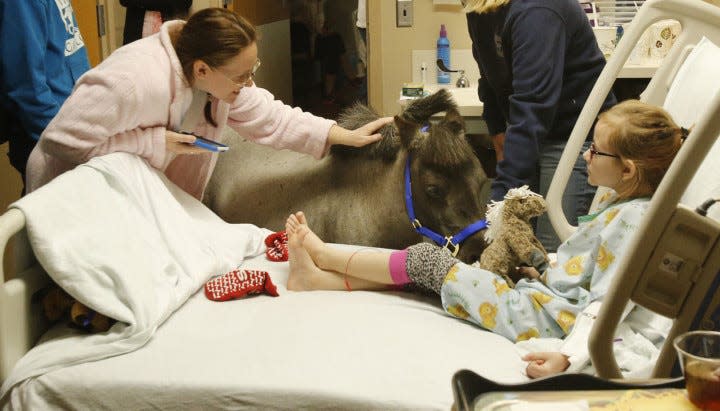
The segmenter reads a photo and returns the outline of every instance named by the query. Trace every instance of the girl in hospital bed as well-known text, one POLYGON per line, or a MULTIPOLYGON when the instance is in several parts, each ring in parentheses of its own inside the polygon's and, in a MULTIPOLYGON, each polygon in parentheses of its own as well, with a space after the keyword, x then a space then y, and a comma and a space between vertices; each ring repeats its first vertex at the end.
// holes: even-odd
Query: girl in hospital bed
POLYGON ((418 244, 401 251, 370 249, 351 249, 326 246, 308 227, 302 212, 289 216, 286 228, 289 236, 290 270, 288 290, 352 289, 376 290, 412 283, 428 288, 441 296, 443 308, 451 315, 471 322, 514 341, 527 340, 534 337, 564 338, 572 329, 577 318, 592 302, 600 300, 606 293, 630 240, 649 204, 649 199, 655 191, 688 132, 676 124, 664 109, 633 100, 621 103, 600 115, 594 130, 593 143, 583 155, 586 162, 591 185, 611 188, 610 194, 601 199, 597 212, 581 218, 577 231, 561 245, 557 253, 557 262, 543 273, 520 280, 513 289, 500 276, 454 259, 446 250, 427 243, 418 244))
POLYGON ((206 8, 192 15, 187 22, 178 20, 165 22, 158 33, 119 48, 100 64, 80 77, 72 93, 43 133, 28 161, 27 183, 29 191, 36 189, 60 174, 94 157, 115 152, 126 152, 138 155, 192 196, 201 199, 219 155, 198 147, 197 135, 216 141, 222 140, 227 125, 249 140, 281 149, 290 149, 320 158, 326 154, 330 145, 337 144, 360 146, 376 141, 382 136, 374 131, 393 120, 389 118, 379 119, 355 130, 347 130, 328 120, 286 105, 276 99, 266 90, 255 86, 254 77, 260 66, 256 30, 247 20, 223 8, 206 8))

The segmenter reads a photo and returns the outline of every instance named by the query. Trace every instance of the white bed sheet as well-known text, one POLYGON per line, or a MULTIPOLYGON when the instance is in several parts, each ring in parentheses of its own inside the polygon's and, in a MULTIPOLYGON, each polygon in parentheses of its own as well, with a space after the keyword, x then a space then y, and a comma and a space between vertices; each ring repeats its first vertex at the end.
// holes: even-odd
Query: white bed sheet
MULTIPOLYGON (((242 267, 267 270, 278 287, 280 297, 258 296, 225 302, 211 302, 200 291, 161 326, 148 345, 131 353, 50 372, 12 391, 11 403, 27 409, 377 409, 448 410, 452 404, 451 377, 458 369, 467 368, 500 382, 520 382, 528 379, 521 374, 525 366, 510 341, 465 322, 446 316, 439 304, 439 299, 402 292, 290 292, 286 290, 288 263, 273 263, 260 256, 247 261, 242 267)), ((67 333, 67 327, 58 327, 47 335, 67 333)))

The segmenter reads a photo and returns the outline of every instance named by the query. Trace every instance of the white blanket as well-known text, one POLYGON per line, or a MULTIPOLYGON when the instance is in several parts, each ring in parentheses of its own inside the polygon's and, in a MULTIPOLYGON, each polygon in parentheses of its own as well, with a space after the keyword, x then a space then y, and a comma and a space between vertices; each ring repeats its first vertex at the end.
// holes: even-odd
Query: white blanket
POLYGON ((77 336, 45 342, 35 347, 22 358, 2 387, 0 397, 4 397, 11 387, 30 378, 67 366, 105 358, 133 351, 146 344, 160 325, 212 276, 226 272, 241 264, 245 257, 257 255, 264 251, 263 239, 270 232, 251 225, 233 225, 225 223, 202 204, 175 186, 143 160, 127 153, 115 153, 89 161, 13 204, 25 213, 28 235, 36 257, 52 279, 78 300, 95 310, 119 321, 106 333, 89 336, 77 336))

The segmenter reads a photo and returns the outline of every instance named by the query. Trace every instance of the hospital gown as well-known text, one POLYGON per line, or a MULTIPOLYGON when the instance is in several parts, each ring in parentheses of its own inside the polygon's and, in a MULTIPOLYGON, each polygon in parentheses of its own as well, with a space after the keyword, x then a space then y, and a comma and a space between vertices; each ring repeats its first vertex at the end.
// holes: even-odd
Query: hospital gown
MULTIPOLYGON (((672 325, 672 320, 655 313, 643 307, 629 301, 616 328, 613 343, 613 353, 619 368, 624 378, 650 378, 661 349, 672 325)), ((601 307, 601 301, 595 301, 588 306, 577 318, 573 329, 565 339, 551 338, 534 338, 516 343, 516 348, 520 356, 533 352, 560 352, 568 357, 570 365, 564 372, 575 373, 597 374, 593 366, 588 349, 588 341, 593 326, 601 307)))
POLYGON ((578 230, 559 247, 557 254, 557 263, 547 270, 539 280, 521 279, 513 290, 502 277, 491 272, 462 263, 456 264, 446 276, 441 291, 443 308, 451 315, 471 322, 514 341, 520 341, 535 337, 549 337, 562 338, 569 333, 575 322, 575 317, 592 302, 601 298, 606 294, 612 279, 638 225, 649 204, 648 197, 613 203, 614 197, 608 196, 597 208, 603 211, 579 218, 578 230))

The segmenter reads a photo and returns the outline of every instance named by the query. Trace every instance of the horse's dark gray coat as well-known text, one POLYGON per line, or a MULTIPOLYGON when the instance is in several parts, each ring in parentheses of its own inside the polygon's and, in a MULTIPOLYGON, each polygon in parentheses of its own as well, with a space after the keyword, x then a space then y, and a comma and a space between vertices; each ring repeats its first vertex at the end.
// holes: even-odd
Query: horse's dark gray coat
MULTIPOLYGON (((416 215, 422 224, 443 235, 453 234, 478 219, 484 218, 490 183, 464 136, 462 119, 448 94, 443 92, 415 102, 395 119, 395 123, 382 129, 384 140, 364 148, 334 147, 331 154, 319 161, 309 156, 285 150, 281 151, 249 142, 237 135, 231 136, 227 142, 232 149, 221 155, 205 194, 204 202, 227 222, 249 223, 275 230, 282 230, 288 214, 300 210, 306 213, 310 226, 324 241, 401 249, 423 240, 410 225, 404 204, 403 173, 408 154, 412 154, 412 187, 416 215), (447 113, 442 120, 431 125, 429 132, 421 132, 419 127, 440 110, 447 113)), ((354 129, 378 117, 364 106, 355 106, 338 122, 346 128, 354 129)), ((459 258, 468 262, 476 261, 485 245, 480 232, 464 242, 459 258)))

